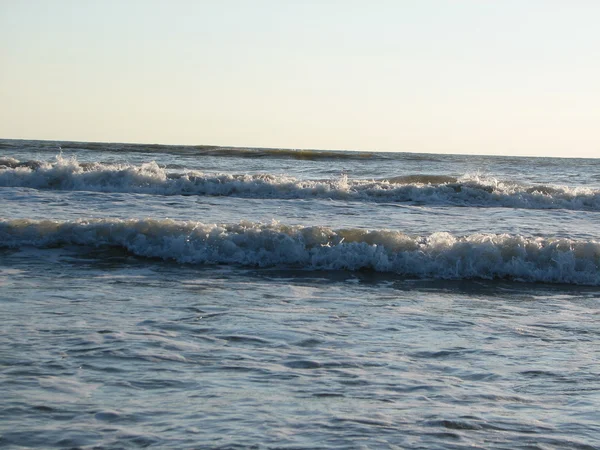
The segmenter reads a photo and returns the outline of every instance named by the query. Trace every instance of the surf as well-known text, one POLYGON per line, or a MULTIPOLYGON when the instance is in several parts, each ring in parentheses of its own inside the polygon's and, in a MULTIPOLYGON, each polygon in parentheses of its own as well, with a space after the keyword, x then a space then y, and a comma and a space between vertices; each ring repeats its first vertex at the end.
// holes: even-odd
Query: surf
POLYGON ((422 236, 409 235, 397 230, 334 229, 320 226, 307 227, 272 223, 241 222, 222 224, 151 219, 141 220, 103 219, 60 221, 19 219, 0 221, 0 247, 16 249, 25 247, 44 248, 74 245, 121 248, 138 256, 168 260, 189 264, 229 264, 256 267, 300 268, 310 270, 339 270, 358 271, 369 270, 407 277, 441 279, 507 279, 525 282, 561 283, 599 286, 600 282, 600 242, 593 240, 558 239, 506 234, 478 234, 459 236, 443 232, 422 236))
POLYGON ((171 196, 176 195, 225 196, 260 199, 309 199, 313 198, 380 203, 385 202, 397 202, 433 205, 516 208, 529 209, 558 209, 600 211, 600 189, 544 184, 533 185, 499 180, 491 176, 467 175, 459 177, 447 175, 414 174, 376 179, 350 178, 346 173, 334 178, 315 180, 298 179, 292 176, 263 173, 245 174, 207 173, 199 171, 170 171, 153 161, 137 165, 127 164, 105 164, 98 162, 80 162, 75 157, 67 158, 60 155, 53 160, 44 161, 38 160, 20 161, 11 157, 0 158, 0 187, 19 187, 43 190, 62 190, 131 193, 171 196))

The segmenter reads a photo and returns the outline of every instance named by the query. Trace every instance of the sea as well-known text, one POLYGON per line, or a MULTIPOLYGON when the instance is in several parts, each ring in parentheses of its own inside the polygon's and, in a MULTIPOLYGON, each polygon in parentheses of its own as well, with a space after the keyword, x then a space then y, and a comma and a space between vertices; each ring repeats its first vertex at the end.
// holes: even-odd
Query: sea
POLYGON ((135 449, 599 449, 600 441, 600 159, 454 155, 13 140, 0 140, 0 448, 135 449))

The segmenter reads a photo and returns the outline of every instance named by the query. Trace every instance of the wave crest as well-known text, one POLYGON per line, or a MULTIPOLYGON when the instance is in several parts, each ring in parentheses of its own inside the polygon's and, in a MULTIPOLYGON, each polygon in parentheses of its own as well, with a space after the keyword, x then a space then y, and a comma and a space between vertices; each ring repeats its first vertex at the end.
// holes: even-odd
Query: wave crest
POLYGON ((443 232, 424 236, 412 236, 394 230, 334 229, 317 226, 310 227, 292 226, 277 223, 263 224, 243 221, 236 224, 209 224, 168 220, 130 220, 108 219, 65 221, 0 220, 0 247, 17 248, 25 246, 43 247, 72 245, 121 247, 136 255, 195 264, 232 264, 263 267, 294 267, 313 270, 370 270, 393 273, 408 277, 454 279, 511 279, 520 281, 600 285, 600 243, 595 241, 579 241, 567 239, 546 239, 504 234, 478 234, 460 237, 443 232))
POLYGON ((527 186, 476 176, 466 176, 459 178, 442 175, 417 174, 378 180, 351 179, 344 175, 337 179, 321 180, 302 180, 288 176, 265 174, 209 174, 196 171, 182 172, 169 172, 152 161, 141 165, 112 165, 97 163, 80 163, 76 159, 57 156, 54 162, 34 161, 21 162, 13 158, 0 158, 0 186, 46 189, 142 193, 160 195, 203 195, 292 199, 322 198, 351 201, 384 202, 410 202, 424 204, 543 209, 600 210, 600 190, 547 185, 527 186))

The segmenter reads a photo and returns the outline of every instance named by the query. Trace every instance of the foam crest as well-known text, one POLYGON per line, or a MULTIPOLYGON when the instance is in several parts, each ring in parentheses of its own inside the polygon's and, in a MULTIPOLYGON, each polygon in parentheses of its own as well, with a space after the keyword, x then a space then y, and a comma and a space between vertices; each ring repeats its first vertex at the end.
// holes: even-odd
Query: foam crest
POLYGON ((194 171, 184 172, 168 172, 154 162, 138 165, 110 165, 98 163, 80 163, 76 159, 57 156, 53 162, 39 161, 20 162, 12 158, 0 158, 0 186, 25 187, 40 189, 76 190, 107 192, 140 193, 159 195, 199 195, 232 196, 248 198, 270 198, 293 199, 323 198, 341 200, 377 202, 410 202, 424 204, 545 209, 600 210, 600 190, 562 186, 544 185, 535 186, 504 182, 496 179, 471 176, 456 178, 450 176, 418 174, 378 180, 351 179, 344 175, 336 179, 322 180, 302 180, 292 177, 267 174, 210 174, 194 171))
POLYGON ((595 241, 579 241, 567 239, 546 239, 504 234, 479 234, 467 236, 455 236, 448 233, 437 233, 427 236, 411 236, 394 230, 333 229, 319 226, 307 227, 283 225, 278 223, 264 224, 243 221, 235 224, 208 224, 168 220, 130 220, 106 219, 59 222, 58 221, 0 220, 0 247, 17 248, 31 246, 40 248, 72 245, 121 247, 136 255, 194 264, 229 264, 264 267, 291 267, 314 270, 370 270, 393 273, 408 277, 454 279, 511 279, 520 281, 600 285, 600 243, 595 241))

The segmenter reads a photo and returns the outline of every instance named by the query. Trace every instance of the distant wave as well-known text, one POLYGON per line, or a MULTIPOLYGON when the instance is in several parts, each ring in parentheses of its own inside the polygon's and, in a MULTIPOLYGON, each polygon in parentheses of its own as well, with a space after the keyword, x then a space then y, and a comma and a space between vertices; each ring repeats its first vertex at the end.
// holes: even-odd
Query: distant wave
MULTIPOLYGON (((362 160, 366 159, 379 160, 385 160, 396 157, 394 155, 374 152, 307 149, 254 148, 213 146, 205 145, 176 145, 109 143, 42 141, 25 141, 28 145, 24 145, 24 141, 6 140, 0 140, 0 149, 13 150, 19 150, 24 146, 32 151, 51 152, 55 153, 59 150, 78 150, 105 152, 151 153, 159 153, 186 156, 204 156, 250 158, 288 159, 307 160, 362 160)), ((437 160, 433 155, 403 154, 406 159, 437 160)))
POLYGON ((333 229, 318 226, 308 227, 242 222, 235 224, 208 224, 167 220, 134 220, 102 219, 61 222, 22 220, 0 220, 0 247, 16 248, 32 246, 41 248, 72 245, 120 247, 136 255, 194 264, 229 264, 264 267, 292 267, 314 270, 369 270, 399 274, 406 277, 456 279, 509 279, 528 282, 565 283, 600 286, 600 242, 534 238, 515 235, 479 234, 461 237, 442 232, 420 237, 389 230, 333 229))
POLYGON ((547 185, 523 185, 474 176, 457 178, 443 175, 416 174, 377 180, 351 179, 344 175, 336 179, 322 180, 300 180, 293 177, 267 174, 242 175, 220 174, 208 174, 196 171, 184 172, 169 172, 153 162, 138 166, 130 165, 110 165, 98 163, 82 163, 73 158, 64 158, 57 156, 55 161, 21 161, 8 157, 0 158, 0 186, 45 189, 137 193, 160 195, 204 195, 252 198, 304 199, 317 198, 356 201, 383 202, 410 202, 421 204, 540 209, 600 210, 600 190, 547 185))

